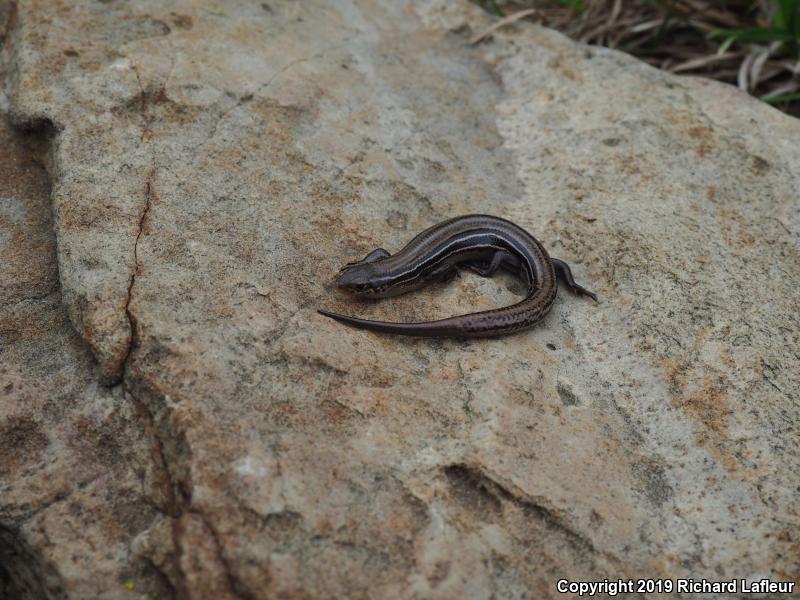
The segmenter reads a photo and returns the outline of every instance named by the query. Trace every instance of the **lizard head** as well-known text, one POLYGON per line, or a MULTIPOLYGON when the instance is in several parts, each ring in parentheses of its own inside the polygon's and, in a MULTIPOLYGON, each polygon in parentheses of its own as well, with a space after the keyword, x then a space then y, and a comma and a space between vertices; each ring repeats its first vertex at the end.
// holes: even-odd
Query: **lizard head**
POLYGON ((369 295, 378 296, 385 289, 388 283, 387 277, 383 276, 380 271, 380 261, 390 256, 383 248, 378 248, 367 255, 364 259, 345 265, 339 272, 335 280, 336 285, 342 290, 351 294, 364 296, 369 295))

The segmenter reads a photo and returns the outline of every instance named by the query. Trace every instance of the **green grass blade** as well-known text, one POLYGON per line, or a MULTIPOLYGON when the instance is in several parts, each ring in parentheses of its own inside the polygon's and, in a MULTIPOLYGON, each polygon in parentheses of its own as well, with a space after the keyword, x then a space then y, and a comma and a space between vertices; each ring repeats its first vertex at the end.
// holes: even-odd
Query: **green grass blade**
POLYGON ((776 27, 793 33, 796 35, 799 33, 797 29, 798 23, 798 17, 800 14, 800 1, 796 0, 774 0, 777 7, 773 18, 772 25, 776 27))
POLYGON ((793 40, 792 34, 785 30, 766 28, 737 29, 721 29, 715 30, 709 33, 709 38, 713 39, 718 38, 724 38, 732 40, 733 42, 758 43, 769 43, 777 41, 786 42, 793 40))
POLYGON ((780 94, 771 96, 767 95, 760 97, 761 100, 769 104, 778 104, 786 102, 800 101, 800 92, 796 92, 798 93, 780 94))
POLYGON ((558 4, 567 8, 569 8, 578 14, 585 12, 586 6, 582 0, 558 0, 558 4))

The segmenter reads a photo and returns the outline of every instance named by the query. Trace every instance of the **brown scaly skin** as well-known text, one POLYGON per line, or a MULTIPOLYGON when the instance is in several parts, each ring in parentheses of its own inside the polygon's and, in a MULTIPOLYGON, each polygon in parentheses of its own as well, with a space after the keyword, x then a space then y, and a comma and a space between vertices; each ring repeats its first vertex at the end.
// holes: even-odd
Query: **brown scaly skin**
POLYGON ((352 326, 379 332, 428 337, 450 337, 465 338, 498 336, 516 332, 534 325, 543 319, 551 309, 557 293, 557 274, 574 293, 597 299, 596 295, 576 283, 566 262, 551 258, 541 244, 529 233, 507 220, 487 215, 467 215, 442 222, 418 234, 402 249, 392 256, 380 247, 360 261, 348 264, 340 270, 335 283, 342 289, 354 295, 377 297, 394 296, 417 289, 433 281, 448 279, 456 274, 456 265, 463 265, 484 276, 490 276, 502 268, 520 276, 527 284, 527 295, 523 300, 511 306, 433 321, 412 323, 401 323, 367 320, 319 310, 320 314, 352 326))

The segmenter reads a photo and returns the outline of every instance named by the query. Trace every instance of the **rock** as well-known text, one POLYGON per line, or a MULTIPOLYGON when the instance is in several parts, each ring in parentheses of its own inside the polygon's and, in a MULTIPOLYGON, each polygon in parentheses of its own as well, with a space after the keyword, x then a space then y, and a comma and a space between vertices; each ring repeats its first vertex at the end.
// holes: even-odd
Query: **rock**
POLYGON ((89 350, 72 328, 61 303, 47 177, 40 157, 44 155, 43 136, 13 134, 5 118, 0 121, 0 268, 0 491, 0 597, 11 599, 76 598, 148 598, 152 594, 169 595, 169 589, 146 559, 132 555, 129 549, 133 537, 150 526, 157 514, 160 467, 151 459, 152 434, 143 429, 136 407, 120 388, 110 390, 99 385, 89 350))
MULTIPOLYGON (((554 597, 556 579, 794 577, 798 568, 798 300, 792 286, 798 279, 798 122, 721 84, 670 76, 617 52, 580 46, 551 31, 518 22, 475 48, 466 41, 492 21, 463 2, 329 2, 237 4, 87 3, 20 3, 8 38, 14 53, 9 110, 18 124, 51 123, 54 224, 64 305, 73 325, 97 361, 101 388, 127 424, 140 422, 140 443, 150 451, 123 464, 150 464, 153 510, 119 539, 161 571, 176 595, 194 598, 329 597, 422 598, 554 597), (330 282, 338 267, 380 245, 393 252, 420 230, 447 217, 468 212, 498 213, 530 229, 602 299, 597 305, 561 293, 545 324, 509 339, 467 341, 402 339, 352 330, 316 315, 316 307, 401 320, 438 317, 511 302, 521 288, 509 278, 472 277, 379 303, 356 303, 337 296, 330 282)), ((108 414, 93 396, 77 403, 95 419, 108 414)))

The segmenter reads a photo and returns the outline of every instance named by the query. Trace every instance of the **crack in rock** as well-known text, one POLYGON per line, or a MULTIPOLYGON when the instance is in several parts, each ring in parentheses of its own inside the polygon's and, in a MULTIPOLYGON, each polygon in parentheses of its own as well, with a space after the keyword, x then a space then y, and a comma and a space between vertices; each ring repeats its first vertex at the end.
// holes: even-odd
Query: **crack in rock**
POLYGON ((127 293, 124 311, 130 327, 130 335, 127 348, 118 379, 114 383, 118 383, 123 380, 132 353, 134 348, 138 343, 138 321, 132 311, 130 306, 132 299, 135 282, 140 266, 138 254, 138 246, 144 227, 146 219, 152 205, 154 173, 151 172, 150 176, 145 183, 145 202, 139 218, 138 228, 134 243, 133 252, 133 271, 131 275, 127 289, 127 293))
POLYGON ((203 526, 208 532, 210 536, 216 559, 223 570, 223 574, 226 580, 227 586, 233 597, 242 600, 255 600, 253 596, 243 589, 234 575, 230 565, 224 555, 218 533, 203 513, 199 511, 192 509, 191 514, 196 515, 200 520, 203 526))
MULTIPOLYGON (((270 87, 277 78, 285 74, 297 66, 305 63, 312 62, 325 55, 325 53, 343 47, 344 43, 338 43, 325 48, 309 56, 299 58, 289 62, 272 75, 267 81, 261 84, 252 92, 239 97, 234 104, 220 114, 215 121, 213 126, 206 139, 197 149, 198 150, 210 143, 215 137, 220 124, 231 112, 251 102, 258 95, 262 93, 270 87)), ((139 78, 138 69, 137 71, 137 79, 139 78)), ((147 107, 143 104, 143 110, 147 107)))

